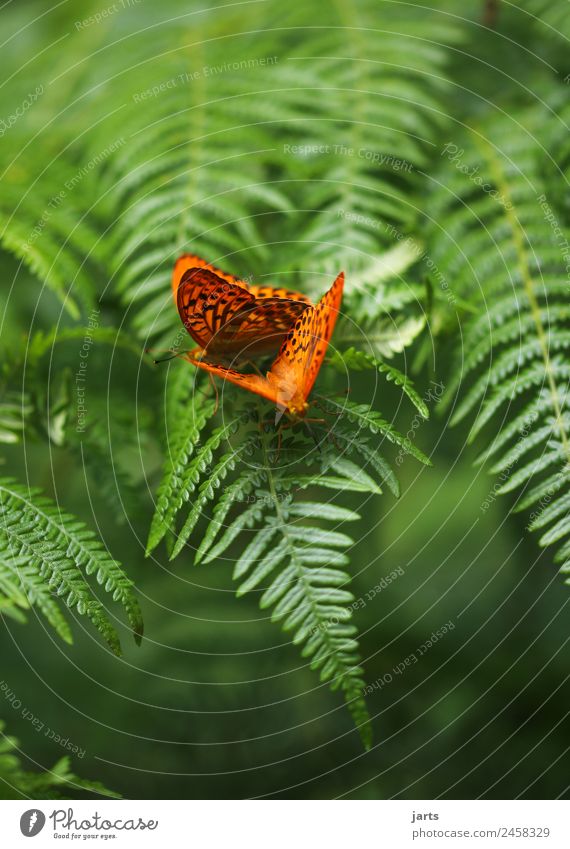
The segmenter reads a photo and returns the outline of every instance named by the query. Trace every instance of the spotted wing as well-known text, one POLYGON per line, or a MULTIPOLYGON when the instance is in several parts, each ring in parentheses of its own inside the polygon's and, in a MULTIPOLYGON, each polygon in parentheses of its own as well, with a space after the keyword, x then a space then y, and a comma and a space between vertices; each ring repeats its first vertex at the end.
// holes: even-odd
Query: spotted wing
POLYGON ((253 285, 242 279, 213 265, 197 255, 191 254, 182 254, 175 263, 172 280, 173 295, 175 300, 178 287, 185 272, 194 268, 205 269, 211 272, 228 283, 236 285, 247 290, 257 298, 276 298, 299 301, 308 305, 312 305, 311 298, 297 291, 281 287, 275 287, 268 285, 253 285))
POLYGON ((344 273, 340 272, 330 289, 322 298, 316 306, 305 310, 287 336, 271 369, 274 380, 269 382, 281 385, 288 397, 296 397, 298 392, 306 400, 311 391, 320 369, 335 326, 342 299, 344 283, 344 273))
POLYGON ((193 269, 205 269, 227 283, 235 285, 247 290, 249 288, 246 282, 231 274, 220 269, 198 256, 193 254, 183 254, 177 260, 174 267, 172 279, 172 285, 174 300, 177 301, 177 292, 182 279, 187 272, 193 269))
POLYGON ((223 348, 226 337, 234 334, 240 322, 239 316, 255 305, 255 298, 245 289, 220 277, 209 269, 193 267, 184 272, 176 291, 177 308, 181 319, 188 332, 199 346, 205 348, 213 344, 213 348, 223 348))
POLYGON ((297 398, 307 398, 317 377, 336 323, 343 293, 344 277, 342 272, 316 307, 306 307, 285 340, 267 378, 258 375, 246 374, 208 361, 200 350, 191 351, 185 358, 194 365, 264 398, 284 408, 294 409, 293 404, 298 408, 297 398))
POLYGON ((250 292, 236 285, 225 282, 207 269, 191 269, 183 276, 177 291, 177 306, 182 321, 192 338, 203 348, 208 348, 208 352, 226 355, 239 353, 245 357, 277 351, 291 327, 308 305, 302 301, 273 298, 256 299, 250 292))
POLYGON ((331 288, 318 303, 312 312, 309 332, 311 339, 310 349, 304 364, 305 373, 304 388, 304 398, 308 397, 316 380, 326 353, 338 316, 342 300, 344 284, 344 272, 341 272, 334 282, 331 288))
POLYGON ((261 299, 272 298, 304 304, 308 306, 312 306, 312 302, 309 297, 299 292, 280 287, 274 287, 267 285, 262 286, 252 285, 248 285, 248 291, 257 298, 261 299))
POLYGON ((298 318, 309 307, 304 301, 296 300, 289 300, 276 297, 258 298, 252 306, 246 306, 241 314, 235 318, 232 336, 225 341, 225 351, 241 352, 247 359, 257 354, 264 354, 277 352, 287 334, 298 318))

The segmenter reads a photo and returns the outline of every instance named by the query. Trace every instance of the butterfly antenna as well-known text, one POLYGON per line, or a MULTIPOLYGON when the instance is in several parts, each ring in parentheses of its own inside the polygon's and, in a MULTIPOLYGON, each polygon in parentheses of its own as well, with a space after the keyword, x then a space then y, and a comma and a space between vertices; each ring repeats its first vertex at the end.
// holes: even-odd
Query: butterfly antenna
POLYGON ((179 355, 175 354, 174 354, 170 356, 159 360, 155 359, 153 359, 153 363, 156 365, 164 363, 169 361, 177 357, 179 355))
MULTIPOLYGON (((169 356, 159 359, 153 359, 153 362, 155 365, 170 361, 175 358, 184 356, 185 352, 172 352, 169 356)), ((152 354, 152 349, 145 349, 145 353, 152 354)))

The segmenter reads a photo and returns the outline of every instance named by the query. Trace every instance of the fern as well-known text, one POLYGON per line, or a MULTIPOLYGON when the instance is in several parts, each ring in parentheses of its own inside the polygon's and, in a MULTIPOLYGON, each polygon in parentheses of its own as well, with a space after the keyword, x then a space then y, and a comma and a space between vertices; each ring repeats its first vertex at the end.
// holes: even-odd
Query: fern
POLYGON ((6 735, 4 731, 5 725, 0 720, 0 798, 37 799, 58 799, 81 798, 82 794, 87 793, 108 798, 121 798, 118 794, 105 787, 101 782, 88 780, 79 777, 72 772, 69 757, 64 757, 57 761, 51 769, 40 772, 31 772, 24 769, 18 755, 19 743, 16 738, 6 735))
MULTIPOLYGON (((157 26, 156 9, 119 10, 113 17, 114 40, 104 46, 105 80, 101 79, 97 47, 97 26, 75 34, 60 68, 38 47, 33 63, 37 79, 55 79, 10 134, 6 190, 1 202, 3 243, 61 297, 73 317, 110 283, 134 309, 128 314, 140 336, 171 344, 179 330, 167 292, 173 257, 188 247, 245 276, 266 274, 269 267, 289 281, 301 271, 329 275, 344 267, 349 281, 346 296, 356 314, 365 304, 393 320, 402 303, 412 308, 423 295, 422 287, 400 276, 417 258, 417 249, 405 240, 415 220, 415 195, 445 119, 444 95, 449 92, 447 44, 460 44, 462 30, 451 16, 434 18, 428 3, 411 17, 399 4, 384 4, 381 24, 374 0, 360 2, 348 29, 344 7, 297 5, 287 8, 273 0, 269 4, 226 7, 221 17, 191 7, 183 16, 175 4, 163 3, 160 11, 177 24, 157 26), (245 66, 227 68, 227 29, 232 26, 245 66), (22 148, 35 134, 47 144, 35 146, 35 158, 22 155, 22 148), (46 116, 59 115, 57 125, 45 130, 46 116), (71 129, 79 119, 84 128, 79 139, 71 129), (83 120, 86 103, 93 118, 87 128, 83 120), (46 224, 34 235, 46 213, 46 224)), ((322 288, 317 280, 303 280, 301 286, 315 295, 322 288)), ((7 49, 6 62, 17 71, 21 57, 7 49)))
MULTIPOLYGON (((126 331, 124 345, 140 354, 141 339, 178 350, 189 342, 172 305, 169 283, 173 259, 190 249, 241 275, 293 285, 316 297, 342 267, 347 272, 346 294, 334 341, 347 351, 329 356, 330 366, 394 383, 425 419, 425 395, 393 364, 395 355, 425 337, 414 362, 427 362, 426 347, 465 318, 464 359, 457 358, 449 384, 449 404, 459 390, 454 422, 475 416, 470 438, 484 441, 479 458, 500 480, 501 492, 524 488, 517 507, 528 511, 543 544, 561 543, 556 559, 568 570, 568 380, 568 289, 550 216, 536 199, 544 195, 564 234, 570 223, 564 180, 569 172, 567 90, 547 91, 546 106, 538 101, 543 89, 556 88, 544 67, 537 87, 526 87, 531 71, 513 72, 505 43, 481 28, 465 26, 450 3, 434 14, 433 4, 382 3, 334 4, 239 3, 214 10, 167 1, 117 10, 107 39, 104 25, 77 31, 56 51, 47 48, 38 26, 26 27, 26 61, 12 38, 2 56, 10 83, 0 90, 0 115, 8 116, 27 94, 27 64, 46 85, 36 103, 3 137, 6 149, 0 205, 0 242, 63 304, 68 324, 96 302, 126 331), (459 170, 441 148, 467 114, 481 121, 456 142, 464 165, 474 167, 512 207, 507 208, 459 170), (488 117, 484 92, 496 79, 484 71, 489 49, 504 82, 502 110, 488 117), (472 50, 481 86, 470 86, 469 71, 457 67, 472 50), (536 91, 538 104, 524 112, 517 107, 524 91, 536 91), (241 63, 228 68, 228 32, 241 63), (499 118, 516 104, 517 122, 499 118), (422 207, 429 223, 417 222, 422 207)), ((148 555, 164 540, 171 558, 194 546, 196 563, 234 559, 238 595, 257 591, 326 682, 342 690, 367 745, 371 742, 356 635, 351 622, 348 557, 358 513, 336 502, 345 494, 399 494, 398 480, 386 455, 393 449, 428 464, 418 445, 395 429, 387 412, 330 393, 312 396, 320 422, 310 425, 320 448, 299 428, 288 437, 263 422, 261 409, 230 393, 227 416, 216 418, 213 398, 204 401, 185 368, 166 369, 164 467, 147 544, 148 555)), ((20 620, 32 604, 68 642, 72 636, 63 609, 86 614, 117 652, 117 633, 86 579, 93 574, 123 606, 136 633, 141 619, 129 581, 90 531, 47 499, 8 480, 1 485, 0 602, 2 613, 20 620)), ((73 453, 85 448, 96 468, 107 465, 107 443, 96 427, 79 446, 64 427, 71 408, 62 369, 53 406, 37 389, 40 360, 54 345, 84 334, 78 324, 31 337, 17 376, 22 398, 10 383, 0 399, 0 440, 11 445, 32 434, 73 453)), ((557 57, 565 3, 533 0, 525 11, 502 6, 499 17, 515 15, 530 45, 537 34, 557 57)), ((70 31, 66 4, 56 5, 44 21, 58 34, 70 31)), ((104 327, 98 335, 113 343, 114 329, 104 327)), ((50 298, 40 320, 56 311, 50 298)))
MULTIPOLYGON (((531 108, 519 118, 523 131, 513 132, 510 118, 491 118, 442 150, 444 163, 430 209, 437 227, 431 227, 431 248, 435 261, 461 291, 481 298, 481 314, 468 320, 448 388, 448 405, 459 387, 469 380, 469 389, 462 392, 451 420, 456 424, 475 412, 469 439, 477 439, 492 426, 488 444, 478 462, 491 464, 490 472, 500 477, 496 490, 504 493, 523 487, 519 509, 532 510, 530 528, 543 531, 538 543, 546 547, 570 535, 570 515, 566 509, 568 473, 570 458, 570 411, 568 393, 570 382, 570 312, 567 302, 568 284, 565 274, 564 241, 570 234, 552 210, 541 176, 543 142, 557 130, 557 118, 546 120, 544 106, 531 108), (484 288, 479 286, 480 275, 485 277, 484 288), (465 257, 476 257, 473 266, 465 257)), ((562 571, 568 569, 563 555, 562 571)))
POLYGON ((190 493, 195 487, 201 472, 207 463, 211 461, 213 449, 217 446, 224 436, 224 429, 220 428, 209 440, 204 447, 200 446, 198 456, 189 467, 188 462, 198 444, 201 432, 216 407, 213 401, 201 407, 194 403, 188 405, 186 416, 180 419, 173 441, 172 448, 169 454, 162 482, 157 494, 157 505, 150 531, 147 547, 147 555, 158 544, 168 530, 172 530, 173 519, 180 509, 184 501, 188 501, 190 493))
MULTIPOLYGON (((237 596, 254 591, 260 594, 260 607, 272 607, 272 621, 281 622, 310 664, 333 689, 341 689, 366 748, 371 744, 371 728, 362 691, 364 684, 355 627, 350 623, 352 595, 347 588, 351 576, 342 568, 350 563, 346 552, 355 544, 343 527, 359 519, 358 514, 332 501, 330 491, 381 494, 384 481, 396 496, 399 492, 396 477, 388 462, 367 441, 363 433, 384 437, 421 461, 429 462, 421 451, 366 405, 327 399, 324 409, 332 418, 332 431, 316 422, 315 431, 320 436, 318 454, 309 436, 302 431, 287 439, 263 420, 265 405, 249 406, 219 426, 210 426, 214 403, 201 400, 198 394, 190 404, 182 395, 180 399, 187 415, 178 417, 158 494, 157 504, 149 536, 148 552, 152 551, 168 532, 177 536, 169 554, 174 558, 191 542, 200 522, 207 521, 194 557, 195 563, 218 561, 237 547, 240 551, 232 574, 238 583, 237 596), (185 512, 181 529, 176 531, 176 517, 185 512), (311 497, 297 497, 308 490, 311 497)), ((377 368, 403 387, 423 412, 423 403, 401 372, 351 351, 342 364, 377 368)))
POLYGON ((429 412, 426 403, 418 394, 411 379, 396 368, 380 361, 371 354, 351 348, 343 352, 335 351, 329 358, 329 362, 341 372, 350 369, 357 371, 371 369, 375 370, 384 376, 388 382, 393 382, 402 389, 424 419, 429 418, 429 412))
POLYGON ((561 49, 565 47, 570 35, 570 27, 568 15, 568 6, 565 0, 530 0, 523 12, 532 16, 536 19, 533 21, 536 32, 543 37, 554 40, 559 40, 561 49))
POLYGON ((338 401, 330 397, 326 398, 322 397, 322 401, 327 411, 340 415, 346 416, 347 421, 353 424, 356 428, 356 436, 360 430, 369 430, 373 435, 378 435, 396 445, 405 452, 426 465, 431 465, 430 461, 420 449, 407 437, 401 434, 377 412, 373 410, 366 404, 358 404, 348 400, 338 401))
POLYGON ((32 413, 33 407, 31 400, 28 393, 18 393, 14 391, 5 391, 0 401, 0 442, 7 444, 13 444, 19 442, 23 435, 28 419, 32 413))
POLYGON ((96 536, 74 517, 61 511, 58 506, 35 489, 27 489, 11 479, 0 479, 0 594, 3 612, 17 616, 20 611, 36 607, 65 642, 72 643, 71 632, 63 611, 65 607, 89 618, 115 654, 120 654, 120 642, 115 628, 104 607, 95 595, 85 576, 95 575, 97 583, 123 607, 138 643, 142 636, 142 617, 132 584, 116 561, 112 559, 96 536))

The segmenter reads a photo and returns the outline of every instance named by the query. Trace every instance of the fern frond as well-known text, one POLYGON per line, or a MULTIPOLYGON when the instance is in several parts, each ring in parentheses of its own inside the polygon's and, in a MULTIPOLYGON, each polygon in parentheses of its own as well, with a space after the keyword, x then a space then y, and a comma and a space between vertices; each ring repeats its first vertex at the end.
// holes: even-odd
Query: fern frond
MULTIPOLYGON (((120 799, 120 795, 109 789, 100 782, 81 778, 73 773, 69 757, 64 757, 57 761, 52 768, 39 772, 31 772, 24 769, 18 755, 20 748, 19 740, 5 734, 5 724, 0 721, 0 794, 2 798, 35 799, 66 799, 80 797, 82 793, 86 792, 107 798, 120 799)), ((0 682, 5 696, 8 691, 5 682, 0 682)))
MULTIPOLYGON (((34 607, 38 609, 63 640, 69 644, 73 642, 71 629, 60 608, 52 589, 39 572, 35 566, 29 564, 27 557, 17 557, 3 554, 0 563, 0 594, 3 612, 17 614, 18 610, 24 611, 34 607)), ((20 616, 19 621, 25 622, 25 616, 20 616)))
POLYGON ((498 492, 507 493, 524 486, 519 507, 533 507, 529 528, 552 527, 540 537, 539 545, 551 545, 570 533, 567 507, 567 469, 570 462, 570 410, 568 392, 570 381, 570 316, 564 247, 570 236, 551 204, 543 179, 544 150, 550 136, 557 133, 557 118, 541 104, 522 112, 518 119, 518 131, 513 130, 511 117, 492 117, 442 149, 443 164, 430 211, 433 216, 430 245, 435 261, 463 294, 478 303, 479 314, 467 320, 448 389, 448 403, 465 382, 471 384, 454 410, 454 425, 475 412, 468 440, 480 439, 486 428, 495 429, 477 463, 491 461, 490 472, 499 476, 498 492), (478 276, 485 277, 485 286, 478 286, 478 276))
POLYGON ((112 559, 96 536, 74 517, 61 511, 58 506, 35 489, 28 489, 11 479, 0 479, 0 560, 4 580, 2 593, 21 608, 36 606, 66 641, 71 642, 71 633, 61 610, 62 603, 68 608, 88 617, 115 653, 120 655, 120 645, 117 633, 104 607, 96 597, 85 576, 94 575, 98 584, 123 606, 138 643, 142 636, 143 626, 141 613, 132 584, 116 561, 112 559), (15 596, 13 587, 21 587, 21 591, 15 596), (10 583, 5 580, 11 575, 10 583))
MULTIPOLYGON (((384 6, 381 27, 373 0, 361 2, 348 29, 343 8, 300 6, 288 10, 274 0, 263 6, 224 7, 223 17, 192 8, 182 17, 174 6, 175 32, 151 9, 113 16, 118 37, 104 46, 106 81, 101 81, 98 53, 89 42, 95 31, 79 33, 65 53, 69 61, 56 75, 59 85, 48 87, 23 121, 6 137, 9 147, 8 193, 0 209, 4 213, 6 246, 20 257, 78 313, 78 300, 91 300, 98 280, 110 283, 134 309, 132 323, 142 338, 173 339, 178 328, 168 292, 168 280, 175 255, 189 248, 246 277, 271 266, 290 279, 304 268, 326 276, 344 266, 355 287, 347 288, 347 298, 355 312, 368 300, 377 315, 392 304, 413 304, 423 289, 400 277, 418 255, 406 242, 426 166, 446 116, 445 95, 453 89, 446 74, 449 61, 447 45, 461 42, 461 28, 451 16, 435 18, 428 8, 417 7, 413 18, 396 3, 384 6), (227 26, 239 37, 241 63, 227 68, 227 26), (38 133, 33 157, 21 155, 23 146, 38 133), (29 239, 47 209, 47 226, 29 239), (92 121, 84 126, 84 105, 88 102, 92 121), (359 62, 346 59, 347 39, 350 56, 359 55, 359 62), (61 204, 51 202, 65 187, 61 204), (71 130, 81 120, 80 138, 71 130), (45 119, 58 114, 55 127, 45 119)), ((29 46, 38 78, 51 78, 54 72, 34 40, 29 46)), ((21 56, 7 52, 7 64, 16 73, 21 56)), ((308 280, 300 288, 317 290, 308 280)))
MULTIPOLYGON (((369 718, 362 692, 364 685, 355 628, 347 623, 351 616, 350 603, 354 596, 345 589, 350 578, 340 567, 348 562, 344 551, 353 545, 352 538, 343 532, 322 526, 322 522, 333 522, 336 527, 359 518, 354 512, 330 503, 322 505, 304 501, 295 501, 290 490, 291 481, 274 468, 271 461, 271 437, 263 432, 260 443, 261 459, 259 467, 267 484, 267 491, 258 493, 258 515, 262 524, 236 562, 233 575, 238 584, 237 596, 253 591, 260 592, 260 607, 273 607, 272 621, 281 622, 284 631, 291 631, 293 644, 303 646, 302 655, 310 659, 311 668, 319 671, 322 682, 329 682, 332 689, 341 689, 366 748, 371 745, 371 731, 369 718)), ((316 475, 311 482, 312 488, 319 487, 320 479, 316 475)), ((234 527, 232 533, 233 541, 242 533, 234 527)))
POLYGON ((8 391, 3 393, 0 399, 0 442, 7 444, 13 444, 20 441, 33 410, 33 405, 28 393, 19 393, 12 391, 8 391))
MULTIPOLYGON (((200 434, 215 410, 215 402, 212 401, 201 406, 197 404, 189 405, 186 419, 180 422, 179 436, 174 438, 172 454, 168 459, 163 478, 158 491, 157 505, 151 526, 147 548, 147 555, 156 547, 168 530, 172 530, 174 518, 184 503, 188 501, 197 486, 202 474, 209 469, 214 457, 214 453, 224 441, 237 431, 240 421, 239 417, 217 428, 203 443, 199 442, 200 434)), ((223 474, 223 470, 232 464, 231 453, 221 467, 216 467, 219 475, 223 474)), ((207 498, 207 492, 202 495, 207 498)))
MULTIPOLYGON (((399 497, 400 493, 399 482, 391 466, 379 452, 377 448, 372 447, 370 438, 366 437, 359 431, 356 435, 352 426, 338 421, 334 428, 334 440, 339 446, 344 455, 358 454, 365 463, 359 467, 364 471, 369 470, 376 480, 386 485, 395 497, 399 497)), ((331 462, 335 463, 338 469, 338 461, 333 458, 331 462)), ((351 478, 344 478, 345 481, 353 479, 351 478)), ((320 482, 324 479, 321 475, 320 482)))
MULTIPOLYGON (((212 468, 204 467, 201 462, 200 472, 209 471, 208 477, 199 487, 191 509, 182 528, 178 533, 176 542, 171 553, 171 559, 175 558, 181 551, 201 516, 207 502, 214 499, 216 490, 220 488, 227 475, 234 470, 241 459, 251 453, 251 449, 254 443, 253 439, 244 439, 238 447, 232 448, 220 458, 218 458, 212 468)), ((220 428, 213 434, 206 450, 211 463, 213 446, 217 447, 223 438, 227 439, 229 435, 237 430, 237 422, 231 425, 220 428)), ((187 499, 187 494, 193 490, 193 482, 183 483, 183 498, 187 499)), ((198 470, 197 464, 193 467, 198 470)))
POLYGON ((371 354, 351 348, 344 351, 336 350, 328 357, 328 361, 338 370, 342 372, 351 369, 358 371, 372 369, 385 376, 388 382, 393 382, 402 389, 404 393, 410 400, 424 419, 429 418, 429 411, 426 404, 417 392, 411 379, 395 367, 382 362, 371 354))
POLYGON ((250 527, 261 518, 261 512, 258 505, 257 494, 252 494, 254 489, 258 492, 262 479, 262 474, 256 469, 244 469, 233 482, 226 487, 217 502, 214 509, 212 519, 196 553, 195 562, 199 563, 204 557, 204 562, 208 562, 216 558, 225 551, 244 528, 250 527), (234 503, 243 502, 249 503, 251 495, 251 503, 249 507, 244 509, 226 528, 224 522, 234 503), (218 536, 224 528, 222 536, 218 536))
MULTIPOLYGON (((81 175, 81 167, 86 164, 64 155, 61 162, 48 145, 38 176, 38 162, 29 157, 26 170, 14 164, 19 156, 19 151, 4 172, 2 195, 0 199, 0 244, 18 258, 46 286, 55 293, 73 320, 94 306, 96 293, 95 279, 105 276, 106 247, 100 236, 100 227, 93 215, 92 208, 96 202, 98 186, 94 173, 81 175)), ((19 132, 13 143, 23 142, 19 132)))
MULTIPOLYGON (((198 524, 206 522, 193 560, 208 564, 226 557, 235 562, 233 577, 238 582, 237 595, 259 592, 261 607, 273 607, 272 620, 281 622, 321 676, 321 680, 342 691, 366 746, 370 746, 370 725, 362 692, 363 682, 355 630, 349 622, 351 615, 347 553, 355 543, 344 527, 360 518, 357 512, 335 502, 342 492, 381 494, 384 482, 398 496, 398 481, 389 463, 379 452, 384 439, 426 463, 430 463, 423 453, 371 408, 352 402, 321 399, 320 406, 333 415, 330 432, 317 421, 314 431, 320 435, 320 454, 302 429, 286 439, 262 418, 263 403, 240 400, 248 406, 220 427, 212 421, 213 403, 195 394, 190 400, 187 387, 180 391, 181 404, 176 404, 176 426, 152 524, 149 551, 168 531, 176 535, 170 557, 175 558, 198 533, 198 524), (185 516, 181 530, 176 532, 177 516, 185 516), (379 447, 371 445, 381 437, 379 447)), ((354 349, 342 367, 376 368, 399 385, 421 409, 422 403, 410 382, 398 370, 368 358, 362 360, 354 349)))
POLYGON ((401 434, 377 412, 365 404, 358 404, 347 399, 338 401, 330 397, 315 396, 319 398, 328 412, 344 415, 348 421, 356 425, 359 430, 367 430, 374 435, 380 434, 389 441, 399 446, 404 452, 413 456, 422 463, 426 465, 432 465, 428 457, 407 437, 401 434))

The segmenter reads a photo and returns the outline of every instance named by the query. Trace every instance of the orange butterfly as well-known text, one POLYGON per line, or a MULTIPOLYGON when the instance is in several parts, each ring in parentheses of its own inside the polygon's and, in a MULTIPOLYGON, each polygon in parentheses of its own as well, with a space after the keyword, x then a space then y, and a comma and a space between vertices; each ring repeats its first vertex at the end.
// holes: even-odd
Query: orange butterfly
POLYGON ((232 360, 276 352, 293 324, 312 303, 309 298, 297 292, 269 286, 253 286, 211 265, 195 255, 184 254, 175 263, 172 281, 173 295, 182 321, 191 336, 200 347, 200 356, 211 361, 232 360))
POLYGON ((266 377, 255 374, 245 374, 232 369, 211 363, 201 358, 203 353, 199 348, 191 351, 184 356, 190 363, 275 403, 281 411, 287 411, 294 417, 303 417, 308 407, 307 400, 319 371, 335 326, 342 299, 345 273, 341 272, 329 290, 315 306, 307 305, 290 329, 266 377))

